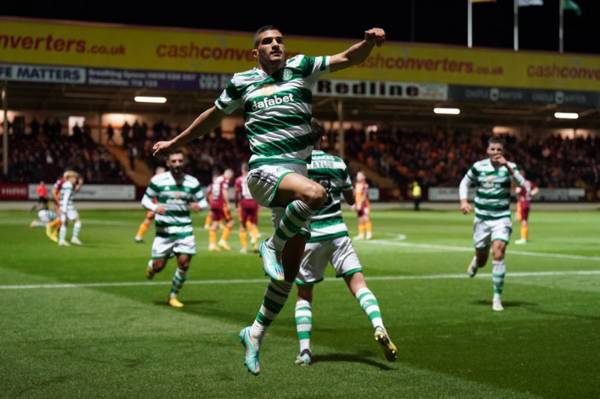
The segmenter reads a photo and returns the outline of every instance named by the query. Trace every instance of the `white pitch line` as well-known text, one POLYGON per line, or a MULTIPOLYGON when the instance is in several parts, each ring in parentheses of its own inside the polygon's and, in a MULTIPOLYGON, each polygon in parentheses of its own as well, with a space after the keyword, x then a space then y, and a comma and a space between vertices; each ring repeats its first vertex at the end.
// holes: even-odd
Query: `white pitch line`
MULTIPOLYGON (((411 248, 418 248, 450 251, 459 252, 472 252, 475 250, 470 247, 466 247, 446 245, 430 244, 417 243, 399 242, 392 240, 371 240, 364 243, 371 243, 381 245, 392 245, 411 248)), ((583 260, 596 262, 600 261, 600 257, 596 256, 589 256, 566 254, 560 254, 541 252, 533 252, 514 250, 508 250, 507 254, 516 255, 552 258, 576 260, 583 260)))
MULTIPOLYGON (((170 281, 158 282, 137 281, 139 282, 115 282, 97 283, 63 284, 59 283, 51 284, 0 285, 0 290, 50 289, 87 288, 103 288, 122 287, 145 286, 156 286, 171 285, 170 281)), ((408 275, 388 276, 369 276, 368 281, 393 281, 416 280, 428 280, 469 279, 465 273, 459 274, 408 275)), ((600 270, 582 270, 578 271, 553 271, 531 272, 517 272, 509 273, 509 278, 538 277, 561 276, 600 276, 600 270)), ((240 279, 218 280, 190 280, 186 281, 186 285, 221 285, 244 284, 263 284, 267 283, 267 278, 261 279, 240 279)), ((476 277, 491 277, 490 273, 479 273, 476 277)), ((339 279, 328 279, 324 282, 337 282, 342 281, 339 279)))

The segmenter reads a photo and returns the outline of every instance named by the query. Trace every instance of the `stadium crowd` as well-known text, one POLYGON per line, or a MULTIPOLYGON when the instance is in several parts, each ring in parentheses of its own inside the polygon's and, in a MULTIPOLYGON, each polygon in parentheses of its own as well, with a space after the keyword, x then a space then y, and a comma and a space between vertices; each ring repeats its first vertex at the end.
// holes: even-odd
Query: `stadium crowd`
MULTIPOLYGON (((212 133, 190 143, 186 147, 188 158, 193 161, 187 163, 186 172, 194 176, 204 185, 210 184, 212 180, 213 169, 217 166, 220 172, 228 168, 239 171, 242 162, 246 162, 251 156, 243 127, 239 126, 235 129, 233 137, 224 138, 219 127, 212 133)), ((160 123, 155 125, 150 134, 140 134, 128 144, 139 148, 139 156, 154 170, 157 165, 164 165, 164 159, 152 157, 152 145, 156 141, 171 137, 170 129, 164 129, 168 124, 160 123)), ((176 127, 175 131, 182 131, 176 127)))
MULTIPOLYGON (((483 130, 403 129, 381 129, 372 131, 350 129, 345 133, 346 158, 361 162, 394 181, 405 199, 413 182, 418 181, 424 189, 436 186, 452 187, 457 185, 469 166, 484 155, 489 132, 483 130)), ((129 183, 123 167, 104 147, 92 140, 89 125, 75 126, 69 133, 57 118, 40 123, 34 117, 29 124, 13 123, 11 127, 9 176, 12 183, 33 182, 41 180, 51 181, 68 167, 80 171, 88 183, 129 183)), ((556 135, 505 135, 508 158, 518 164, 525 172, 527 177, 541 187, 554 188, 575 187, 593 191, 600 186, 600 137, 593 137, 569 139, 556 135)), ((190 162, 185 169, 205 186, 212 181, 213 168, 239 170, 240 164, 251 156, 243 127, 238 125, 232 136, 223 137, 220 128, 187 146, 190 162)), ((165 161, 152 156, 152 143, 171 137, 182 128, 160 120, 149 127, 146 122, 136 121, 131 125, 126 122, 121 126, 107 126, 101 139, 105 144, 116 145, 115 134, 120 133, 119 145, 127 150, 132 170, 136 159, 141 159, 153 169, 165 161)))
MULTIPOLYGON (((383 175, 392 178, 406 193, 413 181, 417 180, 426 187, 441 186, 456 187, 472 163, 480 159, 485 152, 489 132, 483 131, 407 130, 367 132, 363 130, 353 130, 346 132, 347 156, 365 163, 383 175)), ((520 137, 505 135, 507 158, 516 163, 525 171, 527 177, 541 187, 554 188, 576 187, 591 190, 600 186, 600 138, 595 137, 568 139, 556 135, 541 137, 529 135, 520 137)))
POLYGON ((87 183, 121 184, 130 182, 119 162, 102 146, 92 140, 90 128, 87 124, 74 126, 70 134, 57 118, 51 122, 45 120, 41 125, 34 117, 27 127, 24 123, 15 123, 10 127, 9 146, 10 150, 8 174, 9 178, 3 176, 3 180, 15 183, 29 183, 41 181, 52 182, 67 169, 72 169, 80 172, 87 183))

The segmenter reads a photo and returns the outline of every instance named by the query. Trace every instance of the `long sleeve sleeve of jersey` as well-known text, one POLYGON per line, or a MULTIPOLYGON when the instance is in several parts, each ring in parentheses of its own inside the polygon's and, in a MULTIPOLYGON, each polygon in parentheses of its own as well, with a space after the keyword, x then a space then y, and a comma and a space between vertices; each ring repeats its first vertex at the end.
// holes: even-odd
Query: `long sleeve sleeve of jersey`
POLYGON ((154 198, 157 198, 159 190, 155 183, 154 178, 153 178, 147 188, 142 199, 141 203, 144 208, 153 212, 156 212, 158 205, 154 202, 154 198))
POLYGON ((459 196, 460 200, 463 200, 468 198, 468 192, 470 185, 471 187, 472 179, 472 173, 470 169, 465 175, 461 181, 459 185, 459 196))
POLYGON ((146 194, 144 194, 141 203, 144 208, 153 212, 156 212, 156 210, 158 206, 157 204, 153 202, 152 197, 151 197, 146 194))
POLYGON ((530 186, 526 184, 526 180, 525 179, 519 171, 517 167, 513 165, 513 170, 512 179, 515 181, 518 186, 522 187, 528 191, 530 191, 530 186))
POLYGON ((194 198, 197 203, 199 204, 202 209, 207 209, 208 207, 208 203, 201 186, 198 185, 197 187, 193 189, 194 198))

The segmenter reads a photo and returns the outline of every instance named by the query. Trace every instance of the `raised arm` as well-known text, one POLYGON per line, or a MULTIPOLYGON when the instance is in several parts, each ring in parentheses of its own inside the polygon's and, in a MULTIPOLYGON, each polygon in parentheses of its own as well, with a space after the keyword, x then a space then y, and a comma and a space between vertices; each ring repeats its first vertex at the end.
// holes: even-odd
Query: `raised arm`
POLYGON ((381 46, 386 39, 384 30, 380 28, 373 28, 365 31, 364 40, 353 45, 343 52, 330 56, 330 71, 333 72, 350 67, 351 66, 360 64, 365 61, 370 54, 374 46, 381 46))
POLYGON ((172 139, 167 141, 159 141, 153 145, 153 155, 155 156, 163 152, 174 149, 187 143, 210 132, 219 125, 225 114, 214 105, 203 112, 191 123, 189 127, 172 139))
POLYGON ((509 171, 509 173, 511 173, 512 178, 519 186, 531 191, 531 188, 529 184, 526 184, 526 180, 525 179, 521 174, 518 169, 513 169, 508 163, 506 166, 509 171))
POLYGON ((503 155, 499 155, 493 160, 507 169, 512 178, 518 186, 528 190, 530 189, 524 185, 526 181, 517 168, 513 168, 503 155))

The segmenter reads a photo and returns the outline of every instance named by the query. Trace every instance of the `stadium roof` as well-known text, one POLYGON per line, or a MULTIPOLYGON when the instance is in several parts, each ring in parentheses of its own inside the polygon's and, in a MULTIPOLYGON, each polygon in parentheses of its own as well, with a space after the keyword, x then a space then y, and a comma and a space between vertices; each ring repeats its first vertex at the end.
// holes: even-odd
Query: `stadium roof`
MULTIPOLYGON (((461 101, 449 102, 396 100, 355 98, 344 98, 343 103, 343 119, 348 121, 396 123, 404 125, 440 125, 457 126, 474 125, 481 126, 504 125, 526 125, 531 126, 597 128, 600 117, 598 108, 568 108, 578 112, 580 117, 576 122, 556 120, 553 112, 563 109, 555 104, 503 104, 473 101, 461 101), (461 108, 461 114, 457 116, 435 115, 432 109, 437 106, 453 106, 461 108)), ((165 96, 169 101, 165 104, 147 104, 137 103, 132 99, 137 95, 144 94, 144 91, 127 88, 114 88, 16 82, 8 82, 8 93, 9 109, 72 111, 100 113, 133 113, 196 114, 212 104, 218 93, 217 91, 203 91, 153 90, 151 94, 165 96)), ((319 97, 314 100, 314 114, 320 118, 328 120, 338 120, 337 98, 327 97, 319 97)))

